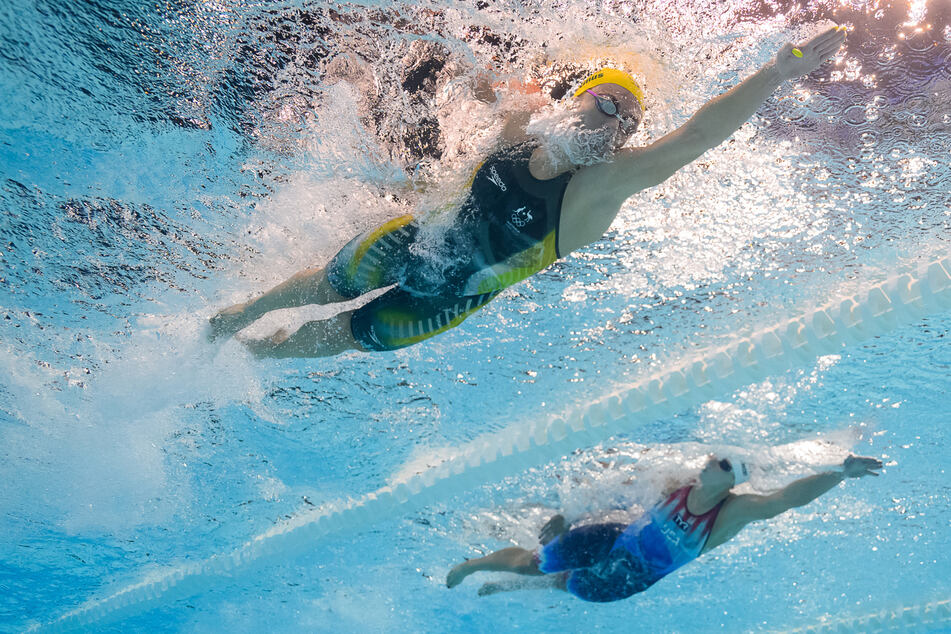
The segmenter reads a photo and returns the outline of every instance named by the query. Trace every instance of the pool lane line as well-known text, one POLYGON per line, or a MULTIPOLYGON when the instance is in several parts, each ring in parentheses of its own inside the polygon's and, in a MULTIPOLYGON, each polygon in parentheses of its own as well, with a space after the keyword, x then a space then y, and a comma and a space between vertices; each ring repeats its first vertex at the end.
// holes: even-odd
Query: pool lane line
POLYGON ((883 609, 860 616, 834 619, 818 624, 780 631, 787 634, 842 634, 855 633, 864 634, 874 632, 903 631, 924 631, 951 628, 951 598, 931 602, 883 609))
POLYGON ((62 631, 125 618, 172 601, 191 596, 246 569, 307 552, 316 539, 344 530, 355 531, 396 515, 403 515, 489 481, 500 479, 563 457, 578 448, 591 446, 648 422, 683 411, 771 375, 809 363, 819 356, 840 352, 842 348, 917 322, 926 316, 951 310, 951 256, 889 279, 858 294, 843 297, 732 342, 697 353, 668 370, 661 371, 561 415, 515 424, 501 431, 485 434, 460 447, 457 455, 410 478, 355 499, 324 505, 310 512, 302 513, 260 534, 234 550, 158 573, 101 599, 88 601, 52 622, 31 627, 32 631, 62 631))

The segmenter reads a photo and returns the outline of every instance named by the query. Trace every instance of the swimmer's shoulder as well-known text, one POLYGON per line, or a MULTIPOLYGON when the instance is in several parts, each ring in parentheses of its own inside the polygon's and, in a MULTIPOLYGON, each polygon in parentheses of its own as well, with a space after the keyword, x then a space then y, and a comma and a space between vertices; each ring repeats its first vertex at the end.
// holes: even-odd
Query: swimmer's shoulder
POLYGON ((607 162, 579 168, 572 177, 566 190, 562 207, 561 232, 559 239, 559 252, 564 254, 597 241, 607 232, 626 200, 640 192, 660 184, 682 167, 697 157, 689 140, 679 142, 676 132, 648 146, 621 149, 607 162))
POLYGON ((585 172, 589 187, 596 187, 610 197, 623 201, 639 192, 662 183, 683 167, 697 159, 710 147, 710 143, 696 125, 684 125, 649 145, 622 149, 616 152, 612 158, 604 163, 582 168, 579 173, 585 172))
POLYGON ((616 152, 610 160, 578 169, 573 179, 586 190, 599 193, 600 198, 621 204, 628 198, 665 180, 673 173, 657 172, 657 155, 651 151, 651 146, 645 147, 625 148, 616 152))

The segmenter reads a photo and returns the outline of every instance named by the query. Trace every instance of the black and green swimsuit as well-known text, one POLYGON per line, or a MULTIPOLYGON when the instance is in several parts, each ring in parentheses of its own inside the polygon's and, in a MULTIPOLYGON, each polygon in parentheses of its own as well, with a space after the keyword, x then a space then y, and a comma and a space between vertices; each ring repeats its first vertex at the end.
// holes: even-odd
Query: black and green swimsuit
POLYGON ((357 310, 350 321, 354 337, 367 350, 391 350, 411 345, 452 328, 494 298, 501 290, 551 265, 560 255, 557 249, 558 231, 562 202, 571 172, 544 181, 534 178, 527 167, 536 143, 525 143, 493 153, 474 173, 467 196, 450 227, 433 240, 412 215, 397 218, 350 241, 328 265, 328 279, 336 292, 351 299, 375 289, 395 284, 396 287, 357 310))

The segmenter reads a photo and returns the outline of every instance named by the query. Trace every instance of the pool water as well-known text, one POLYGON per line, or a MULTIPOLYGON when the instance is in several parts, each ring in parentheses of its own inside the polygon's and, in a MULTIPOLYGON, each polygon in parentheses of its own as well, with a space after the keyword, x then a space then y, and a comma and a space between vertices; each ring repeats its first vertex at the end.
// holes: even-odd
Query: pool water
MULTIPOLYGON (((235 548, 286 520, 377 489, 455 453, 479 435, 576 407, 663 370, 676 360, 951 253, 951 7, 944 0, 824 2, 587 2, 225 3, 34 2, 0 5, 0 479, 0 631, 43 627, 88 603, 235 548), (306 360, 256 361, 235 340, 212 346, 203 337, 208 317, 332 256, 352 235, 390 217, 446 205, 498 132, 502 111, 531 98, 512 90, 494 105, 476 100, 472 87, 485 72, 500 80, 550 79, 599 55, 623 61, 647 86, 646 120, 631 143, 645 144, 685 121, 695 109, 828 21, 849 25, 849 42, 830 65, 782 87, 734 137, 661 185, 631 199, 605 238, 507 291, 461 326, 431 341, 398 352, 306 360)), ((784 631, 950 598, 951 481, 948 471, 951 314, 942 312, 660 420, 632 420, 629 433, 510 477, 474 482, 467 492, 318 539, 303 555, 275 556, 188 592, 169 595, 86 626, 97 631, 505 631, 509 630, 784 631), (505 577, 483 573, 448 591, 444 577, 454 563, 509 545, 534 547, 538 528, 556 511, 578 520, 649 503, 656 481, 720 446, 743 447, 760 467, 748 487, 765 493, 853 452, 882 457, 882 477, 851 480, 806 507, 746 528, 738 537, 628 601, 599 606, 540 589, 480 598, 479 583, 505 577)), ((328 313, 307 308, 273 315, 252 330, 260 336, 328 313)))

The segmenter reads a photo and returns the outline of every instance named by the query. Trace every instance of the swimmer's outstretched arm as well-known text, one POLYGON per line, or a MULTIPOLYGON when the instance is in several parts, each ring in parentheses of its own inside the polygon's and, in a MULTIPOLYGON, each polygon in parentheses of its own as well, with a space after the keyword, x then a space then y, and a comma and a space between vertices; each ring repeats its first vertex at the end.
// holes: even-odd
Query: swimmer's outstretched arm
POLYGON ((707 103, 684 125, 647 147, 620 150, 610 162, 589 168, 599 183, 592 183, 593 191, 602 191, 604 196, 621 201, 644 189, 660 184, 678 170, 728 138, 754 114, 763 103, 783 82, 812 72, 833 56, 845 41, 846 35, 844 28, 834 27, 795 47, 789 42, 779 50, 775 58, 738 85, 707 103))
POLYGON ((858 478, 870 475, 878 476, 877 470, 881 469, 883 465, 880 460, 868 457, 850 456, 843 462, 842 470, 818 474, 795 481, 775 493, 768 495, 745 494, 732 497, 726 504, 721 512, 721 517, 708 541, 707 549, 715 547, 736 535, 743 527, 752 522, 772 518, 793 508, 804 506, 827 492, 847 478, 858 478))

